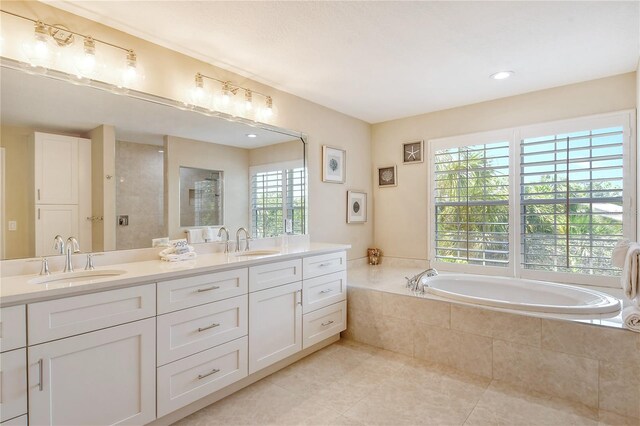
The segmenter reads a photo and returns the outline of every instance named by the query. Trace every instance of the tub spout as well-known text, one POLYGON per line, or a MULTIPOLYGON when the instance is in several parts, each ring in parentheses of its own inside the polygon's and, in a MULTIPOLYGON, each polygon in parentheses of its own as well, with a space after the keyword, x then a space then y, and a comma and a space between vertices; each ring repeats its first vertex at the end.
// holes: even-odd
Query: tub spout
POLYGON ((407 280, 407 287, 416 292, 424 293, 424 286, 427 285, 422 283, 422 277, 433 277, 438 275, 437 269, 430 268, 410 278, 405 277, 407 280))

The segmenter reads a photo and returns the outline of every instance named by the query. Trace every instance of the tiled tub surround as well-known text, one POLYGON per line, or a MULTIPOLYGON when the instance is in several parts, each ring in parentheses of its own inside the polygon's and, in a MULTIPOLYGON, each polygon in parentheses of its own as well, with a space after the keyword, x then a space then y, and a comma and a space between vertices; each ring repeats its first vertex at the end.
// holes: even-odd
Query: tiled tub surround
POLYGON ((525 387, 531 390, 577 402, 592 408, 634 418, 640 423, 640 334, 614 327, 619 321, 597 318, 594 322, 614 324, 610 327, 568 320, 506 312, 438 299, 430 295, 418 296, 405 289, 403 277, 420 272, 425 265, 392 261, 380 266, 349 265, 348 327, 343 337, 495 380, 525 387))

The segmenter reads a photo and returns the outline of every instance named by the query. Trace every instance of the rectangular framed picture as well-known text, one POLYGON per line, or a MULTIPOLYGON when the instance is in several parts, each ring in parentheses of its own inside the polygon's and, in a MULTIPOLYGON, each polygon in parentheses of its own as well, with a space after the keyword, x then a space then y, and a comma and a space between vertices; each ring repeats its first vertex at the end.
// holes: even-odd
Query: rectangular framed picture
POLYGON ((397 186, 397 169, 395 165, 392 166, 378 167, 378 187, 390 187, 397 186))
POLYGON ((322 150, 323 168, 322 166, 323 174, 322 176, 323 182, 336 183, 344 183, 346 176, 346 151, 341 149, 323 145, 322 150))
POLYGON ((367 220, 367 193, 360 191, 347 191, 347 223, 365 223, 367 220))
POLYGON ((403 144, 403 163, 405 164, 422 163, 424 160, 423 156, 424 148, 424 143, 422 140, 416 141, 403 144))

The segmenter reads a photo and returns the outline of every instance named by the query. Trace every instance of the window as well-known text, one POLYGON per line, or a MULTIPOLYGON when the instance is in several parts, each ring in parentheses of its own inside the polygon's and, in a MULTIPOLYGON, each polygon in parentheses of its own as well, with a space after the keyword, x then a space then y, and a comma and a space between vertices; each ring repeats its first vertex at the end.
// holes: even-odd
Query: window
POLYGON ((264 167, 252 168, 251 179, 251 233, 253 238, 261 238, 278 236, 285 233, 294 234, 301 234, 305 232, 306 207, 304 202, 305 198, 304 189, 305 170, 303 167, 287 168, 287 165, 270 165, 267 171, 264 167))
POLYGON ((621 270, 611 267, 610 256, 618 239, 635 237, 636 221, 632 203, 635 198, 635 144, 631 143, 631 113, 617 113, 485 133, 430 141, 432 203, 430 224, 431 234, 430 256, 432 264, 445 270, 456 270, 568 282, 577 282, 607 285, 617 281, 621 270))
POLYGON ((619 271, 610 265, 611 252, 617 241, 623 237, 623 127, 613 127, 522 139, 520 143, 520 207, 522 228, 521 245, 521 264, 524 269, 600 275, 618 275, 619 271))
POLYGON ((452 148, 435 151, 435 220, 436 224, 435 247, 435 258, 443 262, 462 263, 490 266, 508 266, 509 257, 509 141, 452 148))

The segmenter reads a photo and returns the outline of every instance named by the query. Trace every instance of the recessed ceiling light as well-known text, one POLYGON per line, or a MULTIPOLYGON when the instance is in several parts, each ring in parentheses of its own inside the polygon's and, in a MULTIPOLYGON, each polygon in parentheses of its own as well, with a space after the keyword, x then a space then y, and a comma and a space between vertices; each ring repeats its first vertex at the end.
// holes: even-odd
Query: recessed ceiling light
POLYGON ((501 80, 506 79, 512 76, 515 73, 512 71, 500 71, 490 75, 490 79, 491 78, 495 80, 501 80))
POLYGON ((247 134, 246 136, 250 138, 255 138, 258 136, 255 134, 247 134))
POLYGON ((164 153, 164 150, 158 150, 159 153, 164 153))

